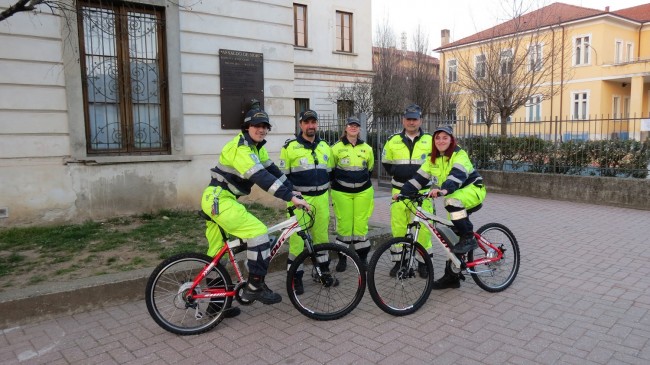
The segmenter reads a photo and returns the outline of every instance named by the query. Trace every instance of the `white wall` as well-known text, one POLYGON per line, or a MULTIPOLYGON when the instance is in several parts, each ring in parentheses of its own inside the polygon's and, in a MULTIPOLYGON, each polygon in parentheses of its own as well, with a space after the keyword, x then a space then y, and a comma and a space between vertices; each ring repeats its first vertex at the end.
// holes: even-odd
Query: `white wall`
POLYGON ((372 67, 372 29, 370 13, 372 8, 370 0, 358 1, 335 0, 331 1, 309 0, 305 1, 296 1, 296 3, 307 5, 308 19, 308 48, 295 47, 295 90, 296 98, 310 98, 310 107, 322 114, 336 114, 336 104, 332 102, 331 96, 335 95, 342 82, 348 86, 358 80, 367 80, 371 77, 372 67), (336 52, 336 11, 348 12, 353 14, 353 53, 336 52))
MULTIPOLYGON (((313 30, 312 44, 324 44, 307 53, 295 51, 293 45, 293 2, 282 0, 248 1, 227 0, 198 2, 191 0, 181 1, 181 9, 166 0, 142 0, 148 3, 166 6, 166 16, 172 146, 172 154, 160 156, 90 156, 86 155, 81 84, 82 80, 78 59, 78 39, 74 18, 70 30, 61 17, 47 13, 19 13, 0 23, 0 168, 0 210, 7 209, 9 218, 0 218, 0 226, 4 226, 83 221, 169 208, 197 209, 201 192, 209 180, 209 169, 215 164, 220 148, 238 132, 221 129, 219 70, 219 49, 232 49, 263 54, 265 107, 274 127, 267 146, 273 158, 278 156, 281 145, 294 133, 294 98, 308 94, 316 100, 323 100, 324 91, 361 70, 368 72, 371 68, 370 0, 352 2, 363 3, 364 16, 357 16, 359 10, 349 9, 344 1, 314 1, 314 6, 331 15, 320 24, 314 20, 309 27, 328 26, 327 31, 313 30), (332 54, 334 18, 335 9, 353 12, 355 21, 355 56, 332 54), (296 68, 316 68, 321 74, 316 81, 297 76, 296 68), (321 69, 335 70, 338 75, 325 77, 321 69)), ((0 0, 0 8, 7 8, 15 0, 0 0)), ((264 200, 270 202, 274 199, 261 191, 264 200)))

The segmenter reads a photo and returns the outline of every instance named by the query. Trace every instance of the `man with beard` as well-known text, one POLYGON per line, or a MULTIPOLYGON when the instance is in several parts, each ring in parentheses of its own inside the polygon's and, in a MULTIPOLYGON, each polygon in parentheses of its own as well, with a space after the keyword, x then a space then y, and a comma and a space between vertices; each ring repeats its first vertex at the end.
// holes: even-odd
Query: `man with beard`
MULTIPOLYGON (((316 135, 318 127, 318 114, 311 109, 300 113, 300 119, 299 123, 301 131, 295 138, 287 141, 281 150, 281 156, 279 162, 279 168, 293 185, 294 190, 301 193, 304 198, 315 210, 315 221, 310 231, 314 244, 321 244, 329 242, 329 223, 330 219, 329 198, 330 176, 333 166, 332 154, 330 146, 316 135)), ((297 235, 291 235, 287 268, 289 268, 294 259, 304 250, 304 241, 297 235)), ((302 278, 304 271, 298 270, 293 285, 296 293, 300 295, 304 293, 302 278)), ((305 212, 297 212, 296 214, 300 220, 305 212)))

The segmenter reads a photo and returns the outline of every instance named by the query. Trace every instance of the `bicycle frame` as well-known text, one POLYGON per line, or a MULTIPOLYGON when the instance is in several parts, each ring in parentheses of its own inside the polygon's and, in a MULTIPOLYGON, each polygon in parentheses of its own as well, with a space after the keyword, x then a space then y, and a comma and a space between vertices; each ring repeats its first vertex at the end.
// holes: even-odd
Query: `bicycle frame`
MULTIPOLYGON (((234 249, 243 244, 241 238, 233 238, 227 242, 225 232, 221 230, 222 236, 224 239, 224 245, 217 253, 209 264, 195 277, 191 287, 187 288, 188 293, 195 293, 189 295, 192 300, 210 299, 214 298, 235 297, 239 287, 244 282, 242 272, 235 258, 234 249), (238 285, 231 289, 225 288, 217 288, 213 289, 209 288, 201 289, 199 284, 206 276, 220 261, 227 251, 228 259, 234 269, 237 279, 238 285)), ((273 242, 270 251, 269 262, 275 256, 281 247, 294 233, 298 233, 303 239, 309 252, 313 252, 313 247, 310 235, 300 224, 294 212, 295 207, 288 207, 290 217, 286 220, 268 228, 268 234, 281 231, 280 235, 277 240, 273 242)), ((311 223, 314 216, 310 216, 311 223)))
POLYGON ((474 261, 468 262, 461 261, 457 255, 453 253, 447 242, 442 236, 434 224, 439 223, 448 227, 453 227, 453 223, 449 220, 437 216, 425 211, 421 206, 421 202, 417 203, 410 201, 403 204, 411 204, 416 208, 414 213, 411 209, 414 218, 409 225, 410 229, 415 231, 412 234, 414 243, 416 242, 419 234, 420 228, 422 223, 436 240, 444 249, 448 258, 457 269, 468 269, 468 273, 475 274, 486 272, 491 270, 474 271, 469 269, 474 268, 475 266, 497 261, 502 259, 503 252, 494 245, 475 232, 474 235, 479 245, 479 248, 486 252, 486 257, 478 259, 474 261))

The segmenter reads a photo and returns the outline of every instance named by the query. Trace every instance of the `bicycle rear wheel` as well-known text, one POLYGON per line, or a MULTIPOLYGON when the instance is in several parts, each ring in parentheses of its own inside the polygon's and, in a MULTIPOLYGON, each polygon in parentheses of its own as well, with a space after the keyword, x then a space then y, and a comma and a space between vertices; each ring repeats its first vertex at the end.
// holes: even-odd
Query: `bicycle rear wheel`
MULTIPOLYGON (((172 257, 164 261, 156 267, 150 276, 146 287, 145 298, 147 308, 154 321, 164 329, 172 333, 182 335, 193 335, 207 332, 216 326, 224 317, 224 309, 230 307, 232 301, 232 297, 217 298, 192 301, 188 299, 189 290, 194 280, 199 274, 213 259, 209 256, 196 253, 183 253, 172 257)), ((232 288, 231 278, 223 266, 219 264, 213 268, 195 289, 199 290, 207 288, 232 288)))
POLYGON ((366 279, 364 270, 360 260, 354 251, 348 248, 336 244, 328 243, 314 246, 314 255, 305 250, 295 259, 289 269, 287 276, 287 292, 292 303, 299 312, 308 317, 317 320, 335 320, 348 314, 360 303, 365 291, 366 279), (303 279, 304 293, 298 295, 294 289, 294 279, 299 271, 304 271, 303 279), (347 260, 347 268, 342 272, 334 271, 339 259, 340 255, 347 260), (328 263, 317 264, 316 256, 329 257, 328 263), (321 269, 321 274, 318 273, 317 266, 321 269))
MULTIPOLYGON (((501 260, 473 267, 471 275, 476 284, 483 289, 489 292, 499 292, 504 290, 512 284, 518 272, 520 263, 520 253, 518 244, 514 235, 508 228, 501 224, 497 223, 490 223, 478 228, 477 233, 504 252, 501 260)), ((467 253, 468 262, 481 259, 494 253, 490 251, 486 252, 479 248, 467 253)))
POLYGON ((370 260, 367 274, 369 291, 373 300, 377 306, 385 312, 397 316, 402 316, 414 313, 426 302, 432 289, 433 271, 433 265, 430 257, 424 248, 418 243, 414 243, 403 237, 393 239, 380 245, 375 251, 370 260), (394 245, 401 245, 403 254, 400 261, 393 261, 393 255, 389 249, 394 245), (428 278, 420 278, 417 271, 418 261, 426 264, 429 274, 428 278), (392 271, 396 272, 394 277, 392 271))

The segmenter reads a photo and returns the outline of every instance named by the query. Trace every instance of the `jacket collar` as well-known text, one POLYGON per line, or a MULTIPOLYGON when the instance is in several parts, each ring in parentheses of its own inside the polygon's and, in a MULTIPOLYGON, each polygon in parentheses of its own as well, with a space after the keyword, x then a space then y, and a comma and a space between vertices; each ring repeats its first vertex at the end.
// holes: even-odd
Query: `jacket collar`
MULTIPOLYGON (((351 144, 348 139, 347 136, 343 136, 341 140, 344 144, 351 144)), ((360 138, 357 138, 357 142, 355 146, 358 145, 365 143, 365 141, 360 138)))
POLYGON ((321 140, 318 135, 316 135, 313 143, 303 138, 302 133, 298 133, 300 134, 297 134, 297 141, 304 146, 308 148, 315 148, 321 141, 321 140))
MULTIPOLYGON (((422 129, 423 128, 419 128, 419 134, 412 140, 415 141, 419 139, 419 138, 423 136, 424 133, 422 129)), ((405 130, 404 128, 400 134, 403 140, 406 139, 410 140, 410 138, 406 135, 405 130)))
POLYGON ((243 138, 248 146, 254 146, 260 149, 265 145, 266 141, 265 139, 258 143, 252 140, 248 132, 240 132, 240 134, 243 138))

